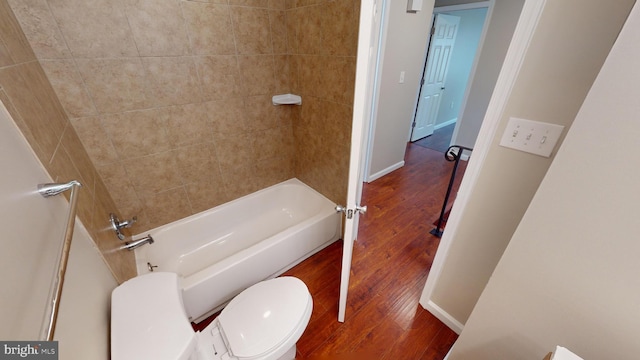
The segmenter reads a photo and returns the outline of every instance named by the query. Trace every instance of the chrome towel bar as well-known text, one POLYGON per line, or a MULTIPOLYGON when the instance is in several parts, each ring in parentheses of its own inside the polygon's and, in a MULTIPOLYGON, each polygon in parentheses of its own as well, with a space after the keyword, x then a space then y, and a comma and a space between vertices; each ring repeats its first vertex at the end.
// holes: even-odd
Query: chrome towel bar
POLYGON ((47 332, 47 341, 52 341, 54 336, 60 302, 66 271, 67 265, 75 223, 78 195, 76 190, 83 185, 79 182, 74 180, 67 183, 50 183, 38 185, 38 191, 42 196, 47 197, 54 196, 71 189, 70 202, 70 207, 67 219, 62 248, 55 281, 55 288, 51 304, 51 312, 47 332))

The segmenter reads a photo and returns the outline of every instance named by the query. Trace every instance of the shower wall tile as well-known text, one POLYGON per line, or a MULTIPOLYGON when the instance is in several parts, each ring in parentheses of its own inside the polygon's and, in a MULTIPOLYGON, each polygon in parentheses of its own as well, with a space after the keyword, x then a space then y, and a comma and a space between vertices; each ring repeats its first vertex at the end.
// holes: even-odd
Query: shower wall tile
POLYGON ((236 53, 236 49, 233 34, 230 30, 232 26, 229 6, 216 4, 188 1, 183 1, 181 4, 191 45, 191 50, 193 54, 202 55, 227 55, 236 53))
POLYGON ((236 6, 232 6, 231 10, 233 29, 236 41, 237 52, 240 54, 272 54, 273 50, 269 15, 270 11, 267 9, 236 6))
POLYGON ((38 59, 59 59, 70 58, 71 54, 61 33, 46 0, 8 0, 29 42, 38 59))
POLYGON ((201 93, 195 64, 191 57, 152 57, 148 58, 141 58, 146 71, 147 79, 147 83, 150 88, 148 94, 156 106, 175 105, 199 102, 201 97, 201 93))
MULTIPOLYGON (((5 105, 48 173, 57 181, 79 180, 83 185, 79 191, 78 215, 96 243, 109 267, 119 283, 135 276, 135 262, 130 252, 113 251, 121 244, 113 234, 102 236, 100 230, 107 227, 108 216, 103 212, 116 210, 115 205, 66 114, 40 63, 36 60, 30 46, 6 0, 0 0, 0 49, 6 52, 0 59, 4 59, 0 66, 0 99, 5 105), (12 64, 6 63, 10 57, 12 64)), ((41 2, 29 0, 30 1, 14 1, 21 16, 42 17, 40 25, 29 17, 24 26, 31 31, 52 25, 41 2), (23 9, 22 5, 34 5, 23 9)), ((51 45, 50 51, 61 40, 53 29, 37 36, 33 39, 47 39, 53 42, 38 42, 36 46, 51 45)), ((51 52, 48 56, 66 56, 63 50, 61 53, 51 52)))
POLYGON ((170 107, 169 110, 167 130, 172 147, 178 147, 209 142, 213 140, 212 122, 208 113, 208 108, 206 103, 198 103, 194 104, 190 104, 170 107))
POLYGON ((188 44, 189 44, 184 21, 181 15, 180 0, 166 0, 162 1, 148 0, 126 0, 126 14, 140 56, 172 56, 187 55, 189 51, 188 44))
POLYGON ((171 149, 170 138, 167 130, 168 126, 169 108, 155 108, 146 110, 134 111, 102 116, 101 121, 103 127, 107 133, 117 152, 120 160, 125 160, 167 151, 171 149))
POLYGON ((207 56, 203 57, 196 57, 195 61, 200 79, 200 84, 202 91, 203 100, 220 100, 238 97, 241 93, 240 73, 236 56, 207 56))
MULTIPOLYGON (((46 72, 77 134, 75 142, 79 139, 96 168, 93 219, 101 219, 115 211, 124 219, 136 215, 139 220, 133 230, 136 234, 296 176, 332 199, 340 199, 347 173, 349 128, 335 117, 349 122, 355 70, 355 35, 357 31, 357 1, 353 0, 211 0, 92 0, 49 0, 47 9, 45 0, 11 0, 46 72), (281 93, 295 93, 303 96, 303 106, 272 106, 271 96, 281 93), (100 191, 109 192, 109 199, 103 199, 100 191)), ((13 65, 15 59, 10 44, 0 37, 0 79, 13 76, 2 68, 3 64, 13 65)), ((58 143, 44 139, 35 144, 51 159, 58 143)), ((114 250, 108 236, 96 230, 94 234, 104 251, 114 250)), ((41 137, 39 128, 31 125, 27 132, 35 139, 41 137)), ((110 264, 119 264, 120 258, 111 259, 110 254, 104 256, 110 264)), ((7 25, 0 22, 0 35, 7 25)), ((125 275, 130 266, 122 264, 125 275)), ((73 152, 64 147, 70 158, 73 152)), ((119 274, 118 265, 111 268, 119 274)))
POLYGON ((258 55, 256 56, 239 56, 238 60, 242 79, 243 89, 243 93, 248 96, 265 94, 274 95, 275 86, 274 57, 271 55, 258 55))
POLYGON ((42 60, 41 64, 59 99, 68 115, 73 118, 78 117, 97 115, 97 111, 89 94, 85 87, 84 82, 73 60, 42 60))
POLYGON ((93 116, 94 117, 75 118, 70 120, 73 126, 84 147, 89 155, 93 163, 97 166, 117 162, 119 158, 115 148, 99 117, 93 116))
POLYGON ((268 8, 269 6, 270 1, 268 0, 229 0, 229 4, 231 5, 235 5, 251 7, 255 7, 268 8))
POLYGON ((155 193, 182 186, 181 175, 178 169, 178 162, 175 154, 172 150, 142 157, 135 158, 123 161, 124 167, 132 182, 137 194, 142 197, 155 193))
POLYGON ((160 193, 148 194, 144 196, 144 207, 150 210, 146 212, 149 224, 152 228, 189 216, 193 213, 189 203, 186 191, 181 187, 174 189, 165 191, 160 193))
POLYGON ((74 57, 83 58, 126 57, 138 56, 138 52, 133 39, 133 35, 120 0, 95 0, 91 1, 81 0, 47 0, 59 27, 74 57))
POLYGON ((192 210, 195 213, 201 212, 222 204, 233 199, 228 196, 221 179, 221 177, 202 182, 190 183, 185 186, 192 210))
POLYGON ((245 110, 250 111, 249 106, 245 107, 245 104, 243 100, 239 98, 220 101, 210 101, 205 104, 207 111, 212 122, 212 129, 214 134, 229 134, 244 133, 247 128, 245 124, 245 110))
POLYGON ((96 107, 100 113, 116 113, 129 110, 148 108, 151 104, 147 91, 147 84, 144 67, 140 58, 119 58, 117 59, 76 59, 79 70, 96 107))
POLYGON ((19 64, 37 59, 27 38, 22 30, 18 21, 14 15, 12 10, 6 0, 2 0, 0 3, 0 27, 0 39, 3 44, 4 53, 2 57, 5 58, 4 65, 2 66, 10 65, 6 59, 10 57, 12 61, 11 64, 19 64))

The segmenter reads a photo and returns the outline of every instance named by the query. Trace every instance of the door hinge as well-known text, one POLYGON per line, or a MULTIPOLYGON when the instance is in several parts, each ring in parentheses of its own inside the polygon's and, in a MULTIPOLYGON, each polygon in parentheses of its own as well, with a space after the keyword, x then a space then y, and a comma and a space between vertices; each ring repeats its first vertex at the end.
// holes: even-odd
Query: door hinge
POLYGON ((430 33, 430 35, 434 35, 435 33, 435 26, 436 25, 432 26, 430 33))
POLYGON ((424 85, 425 81, 424 78, 422 78, 420 84, 421 86, 424 85))

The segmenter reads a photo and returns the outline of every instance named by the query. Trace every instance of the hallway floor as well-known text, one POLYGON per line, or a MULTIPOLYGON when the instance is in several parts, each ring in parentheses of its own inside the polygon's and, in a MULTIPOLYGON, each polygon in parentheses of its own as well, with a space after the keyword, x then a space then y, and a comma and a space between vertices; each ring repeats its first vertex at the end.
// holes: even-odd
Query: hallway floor
MULTIPOLYGON (((358 239, 355 243, 345 324, 337 322, 337 302, 339 290, 342 241, 338 241, 283 274, 300 278, 307 284, 314 301, 313 313, 308 327, 297 344, 298 359, 421 359, 442 360, 458 336, 418 304, 419 299, 440 240, 429 233, 439 215, 453 163, 445 160, 442 153, 413 144, 408 144, 405 166, 369 184, 365 184, 362 203, 368 206, 368 211, 361 219, 358 239)), ((461 162, 458 174, 457 188, 467 163, 461 162)))

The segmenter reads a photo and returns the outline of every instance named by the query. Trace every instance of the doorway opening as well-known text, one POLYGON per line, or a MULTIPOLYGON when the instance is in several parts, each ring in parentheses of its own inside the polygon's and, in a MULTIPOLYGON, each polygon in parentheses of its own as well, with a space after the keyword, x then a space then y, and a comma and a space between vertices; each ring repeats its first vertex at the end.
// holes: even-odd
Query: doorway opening
POLYGON ((410 142, 444 153, 449 146, 456 143, 455 135, 469 92, 469 88, 477 60, 487 20, 488 3, 477 3, 471 5, 434 8, 431 36, 429 38, 413 121, 411 127, 410 142))

